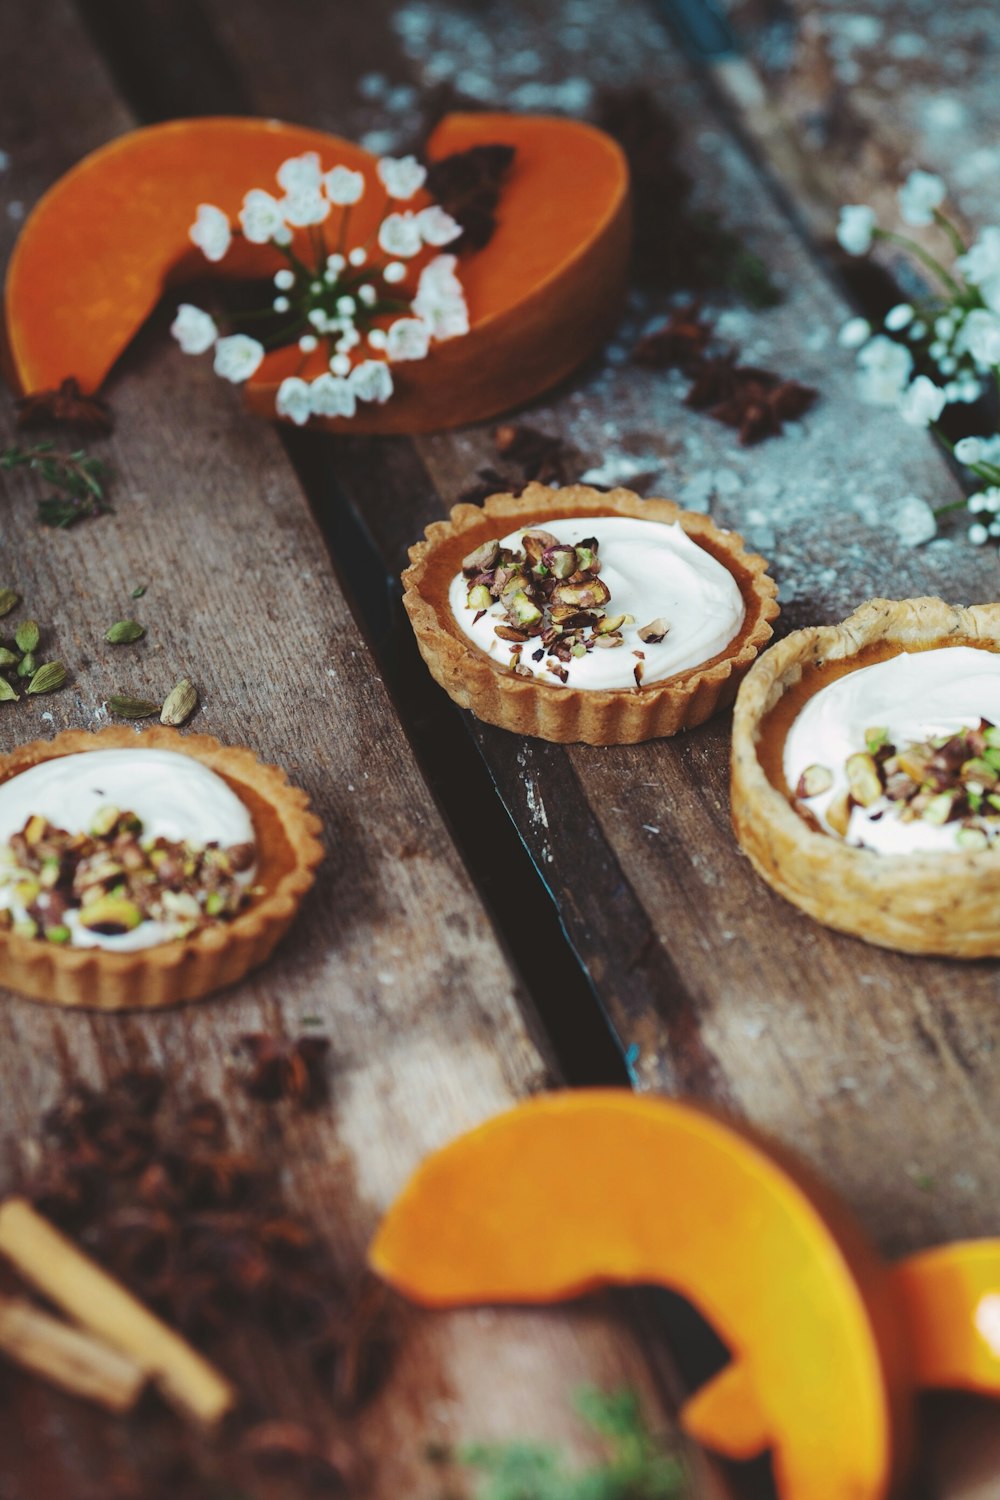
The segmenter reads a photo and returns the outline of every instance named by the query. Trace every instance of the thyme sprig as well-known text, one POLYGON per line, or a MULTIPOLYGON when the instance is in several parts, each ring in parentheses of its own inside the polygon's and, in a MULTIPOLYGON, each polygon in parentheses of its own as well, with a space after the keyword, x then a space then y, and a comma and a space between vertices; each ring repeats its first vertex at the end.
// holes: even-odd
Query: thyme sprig
POLYGON ((10 445, 0 453, 0 470, 26 468, 35 471, 45 483, 54 487, 56 493, 38 501, 37 513, 40 524, 59 529, 65 529, 84 519, 110 512, 105 493, 110 474, 108 466, 82 449, 62 450, 49 441, 28 446, 10 445))
POLYGON ((682 1500, 690 1494, 689 1477, 683 1464, 663 1438, 651 1432, 643 1416, 636 1395, 626 1388, 609 1393, 587 1387, 576 1394, 574 1403, 585 1424, 604 1441, 608 1452, 605 1460, 583 1469, 570 1469, 564 1456, 549 1445, 522 1441, 500 1445, 469 1445, 453 1454, 458 1463, 477 1472, 481 1478, 474 1500, 682 1500))

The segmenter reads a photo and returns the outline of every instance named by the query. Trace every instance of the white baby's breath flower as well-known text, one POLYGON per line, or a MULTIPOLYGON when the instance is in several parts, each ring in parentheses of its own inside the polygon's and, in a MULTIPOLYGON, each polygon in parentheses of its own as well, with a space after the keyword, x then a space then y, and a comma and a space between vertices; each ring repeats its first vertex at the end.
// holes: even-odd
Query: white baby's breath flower
POLYGON ((343 165, 337 165, 325 173, 322 180, 330 202, 341 207, 355 204, 362 198, 365 188, 365 179, 363 173, 351 169, 343 165))
POLYGON ((421 236, 425 244, 434 247, 441 247, 450 243, 461 235, 463 231, 462 226, 454 218, 438 205, 432 205, 418 212, 416 217, 421 236))
POLYGON ((276 175, 279 185, 290 195, 320 191, 322 177, 320 155, 314 151, 308 151, 299 156, 287 159, 279 168, 276 175))
POLYGON ((956 340, 956 348, 959 353, 968 352, 976 360, 987 366, 1000 365, 1000 316, 985 309, 974 309, 966 317, 956 340))
POLYGON ((278 388, 275 401, 275 408, 278 415, 289 419, 297 425, 301 426, 308 422, 312 409, 309 383, 297 376, 285 377, 278 388))
POLYGON ((405 318, 395 321, 388 330, 387 341, 387 351, 389 360, 394 363, 422 359, 428 355, 432 330, 420 318, 405 318))
POLYGON ((279 206, 281 214, 288 224, 298 227, 306 227, 324 222, 332 210, 330 202, 318 189, 308 189, 304 188, 287 194, 280 202, 279 206))
POLYGON ((178 306, 176 316, 169 330, 185 354, 198 355, 207 351, 215 342, 218 337, 218 329, 212 317, 204 311, 191 304, 183 303, 178 306))
POLYGON ((351 361, 347 354, 343 353, 337 353, 329 362, 331 372, 336 376, 341 377, 346 377, 351 372, 351 361))
POLYGON ((281 206, 276 198, 262 189, 252 189, 245 195, 239 217, 245 238, 250 242, 256 244, 264 244, 272 241, 276 233, 284 227, 284 219, 281 206))
POLYGON ((454 271, 458 261, 452 254, 437 257, 426 265, 421 274, 416 295, 412 303, 412 311, 429 326, 433 337, 441 341, 466 334, 469 330, 469 318, 462 285, 454 271))
POLYGON ((877 222, 875 212, 867 205, 846 205, 841 208, 836 234, 837 239, 842 248, 851 255, 864 255, 871 247, 874 231, 877 222))
POLYGON ((281 291, 286 291, 292 289, 295 283, 295 273, 286 267, 277 271, 273 278, 274 285, 281 291))
POLYGON ((367 252, 364 248, 359 246, 354 248, 349 252, 348 259, 351 266, 357 268, 363 266, 367 261, 367 252))
POLYGON ((964 255, 958 258, 956 265, 969 283, 978 287, 984 303, 993 311, 1000 312, 1000 227, 990 226, 982 230, 977 240, 964 255))
POLYGON ((946 197, 946 186, 941 176, 918 169, 911 172, 905 183, 898 191, 898 198, 901 214, 905 222, 911 226, 923 227, 933 223, 933 211, 939 207, 946 197))
POLYGON ((914 318, 914 309, 909 303, 901 303, 894 306, 886 315, 884 319, 884 326, 889 330, 895 332, 901 331, 912 323, 914 318))
POLYGON ((217 375, 234 383, 241 383, 249 378, 256 372, 263 360, 265 353, 264 346, 257 340, 245 334, 233 334, 219 339, 215 347, 214 371, 217 375))
POLYGON ((345 269, 347 263, 344 256, 339 253, 334 253, 327 256, 326 264, 327 271, 336 277, 345 269))
POLYGON ((919 319, 910 324, 906 332, 907 337, 913 342, 918 342, 926 336, 928 331, 925 323, 919 319))
POLYGON ((336 309, 339 316, 346 319, 352 319, 356 311, 356 304, 354 298, 348 294, 337 298, 336 309))
POLYGON ((918 375, 903 393, 899 404, 900 416, 910 425, 917 427, 925 427, 937 421, 946 403, 945 392, 924 375, 918 375))
POLYGON ((955 444, 954 453, 957 460, 963 464, 970 465, 978 463, 981 459, 983 451, 982 440, 976 437, 970 436, 961 439, 955 444))
POLYGON ((231 231, 228 216, 216 206, 204 204, 198 204, 195 221, 189 230, 189 237, 210 262, 218 262, 226 255, 231 243, 231 231))
POLYGON ((913 364, 912 354, 906 347, 882 334, 878 334, 859 351, 857 358, 860 372, 858 385, 861 398, 870 404, 884 406, 896 405, 911 375, 913 364))
POLYGON ((377 162, 377 173, 390 198, 403 201, 410 199, 423 185, 427 175, 426 169, 411 155, 401 158, 384 157, 377 162))
POLYGON ((350 326, 344 329, 335 346, 338 353, 348 353, 361 342, 361 335, 352 323, 350 326))
POLYGON ((322 374, 313 381, 310 389, 312 413, 318 416, 333 417, 353 417, 356 409, 356 396, 347 380, 328 374, 322 374))
POLYGON ((284 313, 288 311, 291 305, 289 298, 283 295, 279 295, 273 299, 272 307, 275 312, 284 313))
POLYGON ((368 307, 374 306, 378 299, 378 295, 375 287, 369 283, 365 283, 357 288, 356 295, 361 304, 368 307))
POLYGON ((354 367, 349 378, 351 386, 357 399, 361 401, 382 404, 391 397, 393 390, 393 380, 388 365, 382 361, 366 360, 354 367))
POLYGON ((381 249, 391 256, 407 259, 419 253, 422 243, 419 223, 417 217, 410 211, 393 213, 387 216, 380 225, 378 233, 378 242, 381 249))
POLYGON ((293 238, 292 233, 287 225, 283 225, 280 229, 276 230, 273 236, 274 244, 281 246, 287 246, 291 243, 293 238))
POLYGON ((402 282, 405 278, 407 271, 406 265, 398 261, 391 261, 383 269, 383 279, 390 284, 396 284, 402 282))
POLYGON ((381 328, 374 328, 367 334, 367 341, 370 347, 377 350, 386 350, 388 342, 388 336, 385 330, 381 328))
POLYGON ((870 338, 872 331, 871 325, 867 319, 859 316, 847 320, 840 329, 838 336, 838 342, 841 347, 848 349, 857 349, 870 338))
POLYGON ((968 540, 975 545, 982 545, 986 543, 989 537, 989 532, 986 526, 981 523, 974 523, 968 530, 968 540))
POLYGON ((324 310, 319 308, 315 308, 310 310, 307 315, 307 319, 317 331, 322 332, 327 331, 328 325, 328 316, 324 310))
POLYGON ((298 347, 300 351, 307 354, 315 351, 318 346, 318 340, 316 336, 311 334, 303 334, 298 341, 298 347))

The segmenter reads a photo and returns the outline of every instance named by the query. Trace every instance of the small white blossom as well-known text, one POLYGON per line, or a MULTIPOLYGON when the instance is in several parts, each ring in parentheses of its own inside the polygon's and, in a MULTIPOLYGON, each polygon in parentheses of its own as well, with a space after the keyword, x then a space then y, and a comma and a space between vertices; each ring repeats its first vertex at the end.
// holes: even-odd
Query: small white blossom
POLYGON ((928 354, 932 360, 939 361, 945 357, 947 352, 947 346, 942 340, 936 340, 929 345, 928 354))
POLYGON ((914 310, 910 304, 902 303, 893 307, 885 316, 884 325, 889 331, 900 332, 913 322, 914 310))
POLYGON ((902 216, 905 222, 911 226, 923 227, 933 223, 933 211, 939 207, 946 197, 946 185, 940 176, 919 169, 911 172, 905 183, 898 191, 898 199, 902 216))
POLYGON ((989 537, 989 532, 986 526, 981 523, 974 523, 968 530, 968 540, 975 545, 982 545, 986 543, 989 537))
POLYGON ((295 283, 295 277, 294 272, 287 268, 283 268, 276 272, 273 279, 275 287, 283 292, 292 289, 295 283))
POLYGON ((422 247, 422 241, 418 219, 411 211, 392 213, 381 222, 378 233, 378 242, 381 249, 391 256, 407 259, 419 253, 422 247))
POLYGON ((288 311, 290 307, 290 300, 285 295, 279 295, 273 299, 272 307, 275 312, 284 313, 288 311))
POLYGON ((955 329, 955 319, 950 315, 944 314, 936 318, 934 325, 934 331, 936 336, 944 341, 948 341, 953 336, 955 329))
POLYGON ((231 243, 231 231, 228 217, 217 207, 207 204, 200 204, 197 209, 196 220, 189 230, 189 237, 210 262, 218 262, 226 255, 231 243))
POLYGON ((432 205, 418 212, 416 217, 421 237, 425 244, 434 247, 441 247, 452 242, 462 234, 463 228, 454 218, 438 205, 432 205))
POLYGON ((287 194, 293 195, 303 193, 318 192, 321 186, 322 176, 320 158, 316 151, 308 151, 297 157, 287 159, 279 168, 276 175, 279 184, 287 194))
POLYGON ((351 363, 350 358, 345 354, 341 353, 336 355, 329 361, 330 369, 335 376, 343 377, 349 375, 351 368, 351 363))
POLYGON ((169 330, 185 354, 198 355, 207 351, 215 342, 218 337, 218 328, 210 315, 192 304, 183 303, 178 306, 177 314, 169 330))
POLYGON ((338 298, 336 305, 337 312, 342 318, 351 319, 355 315, 356 309, 355 299, 347 294, 338 298))
POLYGON ((216 345, 214 368, 217 375, 234 383, 240 383, 252 377, 262 363, 265 353, 264 346, 257 340, 244 334, 233 334, 219 339, 216 345))
POLYGON ((327 330, 328 316, 323 309, 316 308, 309 311, 307 315, 308 320, 318 331, 323 332, 327 330))
POLYGON ((985 493, 985 508, 989 513, 996 514, 1000 511, 1000 488, 994 486, 987 489, 985 493))
POLYGON ((963 464, 970 465, 980 462, 983 451, 983 445, 981 439, 971 436, 960 439, 955 445, 954 453, 957 460, 963 464))
POLYGON ((301 352, 308 354, 314 352, 318 346, 318 340, 315 335, 309 334, 303 334, 298 341, 298 346, 301 352))
POLYGON ((273 236, 274 243, 279 246, 287 246, 291 243, 293 238, 292 233, 287 225, 283 225, 279 230, 276 230, 273 236))
POLYGON ((846 205, 841 208, 839 221, 836 233, 837 239, 842 248, 851 255, 864 255, 871 247, 874 231, 877 222, 874 210, 864 205, 846 205))
POLYGON ((412 311, 429 325, 433 338, 442 340, 467 334, 469 330, 469 318, 462 285, 454 271, 458 261, 452 254, 437 257, 426 265, 421 274, 416 295, 412 303, 412 311))
POLYGON ((350 384, 358 400, 383 404, 393 394, 393 381, 388 365, 382 361, 366 360, 355 366, 350 375, 350 384))
POLYGON ((974 359, 986 366, 1000 365, 1000 316, 984 309, 975 309, 968 314, 956 341, 957 351, 970 353, 974 359))
POLYGON ((894 502, 886 514, 886 521, 890 529, 904 545, 914 547, 922 545, 931 540, 937 533, 937 521, 931 506, 919 496, 909 494, 894 502))
POLYGON ((347 263, 344 256, 338 253, 334 253, 327 256, 326 263, 327 272, 332 274, 335 279, 344 270, 347 263))
POLYGON ((288 193, 280 202, 279 206, 281 214, 288 224, 298 227, 306 227, 324 222, 331 212, 331 205, 328 199, 317 189, 303 189, 288 193))
POLYGON ((872 331, 869 321, 862 317, 854 317, 845 322, 838 333, 838 342, 841 347, 848 349, 857 349, 870 338, 872 331))
POLYGON ((914 342, 918 342, 926 336, 927 332, 926 324, 922 321, 918 320, 910 324, 907 333, 907 337, 914 342))
POLYGON ((264 244, 272 241, 276 233, 284 227, 284 219, 281 206, 276 198, 261 189, 252 189, 245 195, 239 217, 245 238, 252 244, 264 244))
POLYGON ((1000 227, 990 226, 982 230, 977 240, 964 255, 957 260, 956 265, 969 283, 978 287, 984 303, 993 311, 1000 312, 1000 227))
POLYGON ((367 253, 365 249, 359 246, 352 249, 349 253, 348 259, 351 266, 357 268, 363 266, 367 261, 367 253))
POLYGON ((395 284, 401 282, 405 279, 407 269, 404 264, 398 261, 391 261, 383 269, 383 279, 390 284, 395 284))
POLYGON ((323 175, 323 183, 330 202, 341 207, 355 204, 362 198, 365 188, 364 174, 342 165, 337 165, 323 175))
POLYGON ((335 346, 338 353, 348 353, 361 342, 361 335, 353 324, 343 331, 335 346))
POLYGON ((938 366, 939 370, 942 375, 949 376, 954 375, 958 368, 958 361, 952 356, 948 355, 940 359, 938 366))
POLYGON ((377 173, 390 198, 398 200, 408 200, 422 187, 427 175, 426 170, 413 155, 402 158, 384 157, 377 162, 377 173))
POLYGON ((312 413, 310 386, 306 381, 295 375, 284 379, 279 386, 275 401, 275 408, 278 415, 288 418, 298 426, 306 425, 312 413))
POLYGON ((978 492, 969 496, 967 500, 967 508, 971 513, 976 514, 981 513, 988 510, 988 500, 987 495, 983 492, 978 492))
POLYGON ((376 288, 367 282, 359 287, 356 294, 360 302, 365 306, 370 307, 374 306, 378 299, 376 288))
POLYGON ((904 421, 915 427, 925 427, 937 421, 946 403, 945 392, 924 375, 918 375, 905 391, 900 401, 900 413, 904 421))
POLYGON ((314 415, 329 417, 353 417, 356 409, 356 396, 348 382, 331 374, 323 374, 313 381, 311 387, 311 407, 314 415))
POLYGON ((370 347, 377 350, 386 350, 388 342, 388 336, 385 330, 380 328, 374 328, 367 334, 367 341, 370 347))
POLYGON ((957 383, 958 388, 956 398, 960 402, 971 404, 977 402, 982 392, 982 388, 978 379, 973 375, 965 373, 961 376, 957 383))
POLYGON ((860 350, 857 358, 861 373, 859 377, 859 391, 863 399, 870 404, 884 406, 896 405, 911 375, 913 364, 912 354, 905 346, 879 333, 860 350))
POLYGON ((427 324, 417 318, 406 318, 395 321, 388 330, 387 343, 388 359, 393 362, 399 362, 424 359, 428 354, 431 336, 431 331, 427 324))

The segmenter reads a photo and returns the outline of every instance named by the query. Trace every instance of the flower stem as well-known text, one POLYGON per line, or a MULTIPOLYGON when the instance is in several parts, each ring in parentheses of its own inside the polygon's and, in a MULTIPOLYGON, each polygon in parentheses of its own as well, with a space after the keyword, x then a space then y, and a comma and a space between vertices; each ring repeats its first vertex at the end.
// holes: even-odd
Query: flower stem
POLYGON ((962 297, 962 291, 958 284, 938 261, 917 242, 909 237, 890 231, 876 228, 873 232, 874 237, 899 246, 905 249, 941 280, 955 298, 962 297))
POLYGON ((933 210, 934 222, 942 229, 949 239, 957 255, 965 255, 967 247, 959 231, 949 218, 939 210, 933 210))

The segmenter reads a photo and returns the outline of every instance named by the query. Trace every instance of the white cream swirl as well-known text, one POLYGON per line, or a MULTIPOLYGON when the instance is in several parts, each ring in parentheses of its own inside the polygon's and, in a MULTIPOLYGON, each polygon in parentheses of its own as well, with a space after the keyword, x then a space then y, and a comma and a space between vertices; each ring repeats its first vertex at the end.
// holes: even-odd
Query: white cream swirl
MULTIPOLYGON (((822 764, 833 774, 833 787, 805 804, 827 831, 834 832, 825 816, 830 804, 847 790, 846 759, 865 747, 865 731, 871 728, 886 727, 889 741, 900 747, 976 726, 982 717, 1000 725, 1000 655, 987 650, 956 646, 905 654, 845 674, 809 698, 792 724, 784 745, 783 766, 786 782, 793 793, 806 767, 822 764)), ((921 851, 955 852, 959 823, 936 825, 920 818, 901 822, 899 805, 883 798, 869 808, 852 807, 846 841, 885 854, 905 854, 921 851)))
MULTIPOLYGON (((696 667, 724 650, 742 626, 746 608, 737 582, 727 568, 689 538, 679 523, 669 524, 625 516, 589 517, 534 522, 534 528, 548 531, 564 544, 577 545, 590 537, 597 537, 601 579, 611 592, 608 615, 632 614, 635 623, 621 627, 624 644, 614 649, 594 649, 565 663, 567 686, 593 690, 635 687, 636 650, 643 652, 642 679, 644 686, 696 667), (657 644, 644 642, 637 632, 660 617, 670 626, 665 638, 657 644)), ((496 636, 494 626, 507 622, 504 608, 498 601, 476 621, 476 611, 467 605, 468 581, 460 572, 450 584, 450 606, 463 631, 490 657, 507 665, 512 645, 496 636)), ((529 639, 519 659, 541 682, 563 685, 546 666, 548 652, 535 664, 531 654, 541 643, 529 639)), ((500 539, 503 547, 520 550, 526 525, 500 539)))
MULTIPOLYGON (((143 824, 143 838, 162 838, 201 847, 214 842, 223 847, 255 842, 255 832, 249 810, 220 776, 190 755, 155 748, 86 751, 47 760, 0 784, 0 850, 33 814, 44 816, 52 825, 72 834, 89 830, 99 810, 110 805, 135 813, 143 824)), ((79 925, 78 914, 71 908, 65 918, 73 946, 99 946, 118 951, 129 951, 169 941, 183 929, 180 923, 145 921, 129 932, 113 936, 89 931, 79 925)), ((10 884, 4 885, 0 867, 0 910, 9 909, 17 920, 23 917, 10 884)), ((253 881, 254 868, 237 877, 243 884, 253 881)))

